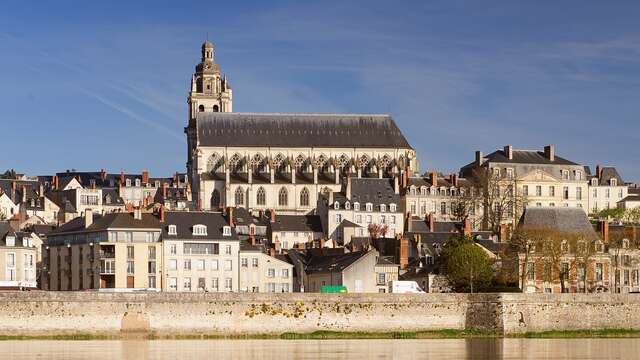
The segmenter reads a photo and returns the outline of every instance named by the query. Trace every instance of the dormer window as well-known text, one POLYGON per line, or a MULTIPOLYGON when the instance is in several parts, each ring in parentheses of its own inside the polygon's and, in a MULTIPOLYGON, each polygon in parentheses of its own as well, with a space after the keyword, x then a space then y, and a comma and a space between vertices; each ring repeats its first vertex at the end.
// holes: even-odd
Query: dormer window
POLYGON ((397 207, 396 204, 390 204, 389 209, 390 207, 390 212, 395 212, 397 211, 397 207))
POLYGON ((386 212, 386 205, 384 204, 380 204, 380 212, 386 212))
POLYGON ((366 211, 370 212, 373 211, 373 204, 371 203, 367 203, 366 206, 366 211))
POLYGON ((130 187, 131 185, 131 181, 130 179, 126 179, 125 183, 127 187, 130 187))
POLYGON ((591 181, 591 186, 598 186, 598 179, 596 178, 592 178, 591 181))
POLYGON ((354 212, 355 211, 359 211, 360 209, 360 204, 357 202, 356 201, 353 205, 354 212))
POLYGON ((338 201, 337 200, 334 204, 334 209, 336 209, 336 210, 340 209, 340 205, 338 201))
POLYGON ((160 186, 160 181, 158 180, 156 180, 154 184, 155 188, 159 188, 160 186))
POLYGON ((22 239, 22 246, 24 247, 28 247, 29 243, 28 238, 24 237, 22 239))
POLYGON ((582 172, 578 170, 576 170, 575 173, 575 180, 582 180, 582 172))
POLYGON ((569 171, 567 170, 563 170, 561 171, 562 175, 562 179, 567 180, 569 180, 569 171))
POLYGON ((177 235, 177 229, 176 225, 169 225, 168 228, 168 234, 171 235, 177 235))
POLYGON ((6 246, 11 246, 11 247, 15 246, 15 237, 11 236, 7 236, 6 239, 6 246))
POLYGON ((351 207, 350 202, 346 201, 344 206, 346 210, 349 210, 351 207))
POLYGON ((612 178, 611 180, 610 178, 610 185, 613 186, 617 186, 617 179, 612 178))
POLYGON ((192 234, 195 236, 206 236, 207 234, 207 227, 204 225, 199 224, 193 226, 193 230, 192 234))
POLYGON ((140 187, 141 185, 141 180, 139 179, 135 179, 135 185, 136 187, 140 187))
POLYGON ((231 227, 229 226, 224 226, 223 229, 223 236, 231 236, 231 227))

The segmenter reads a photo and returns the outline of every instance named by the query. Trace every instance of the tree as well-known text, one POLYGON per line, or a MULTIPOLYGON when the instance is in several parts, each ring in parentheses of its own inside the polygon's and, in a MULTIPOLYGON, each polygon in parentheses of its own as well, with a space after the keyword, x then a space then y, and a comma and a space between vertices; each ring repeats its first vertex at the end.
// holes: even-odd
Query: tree
POLYGON ((597 217, 606 219, 611 218, 617 220, 622 220, 625 214, 625 210, 621 208, 610 208, 608 209, 604 209, 600 211, 597 215, 597 217))
POLYGON ((8 169, 10 170, 6 170, 3 174, 0 174, 0 179, 16 179, 17 177, 17 175, 14 169, 8 169))
POLYGON ((466 237, 460 238, 453 238, 444 246, 440 256, 442 271, 453 288, 455 290, 459 292, 473 291, 481 291, 487 288, 491 285, 494 275, 494 270, 492 267, 492 262, 487 253, 470 238, 466 237))
POLYGON ((370 236, 372 239, 376 239, 381 236, 384 237, 388 231, 388 225, 381 225, 373 223, 368 225, 368 229, 370 236))

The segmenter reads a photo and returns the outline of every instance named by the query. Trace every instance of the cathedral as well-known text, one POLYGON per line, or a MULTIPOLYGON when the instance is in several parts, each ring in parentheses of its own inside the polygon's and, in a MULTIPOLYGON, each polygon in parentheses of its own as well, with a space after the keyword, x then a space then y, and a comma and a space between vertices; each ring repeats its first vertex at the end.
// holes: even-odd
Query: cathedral
POLYGON ((391 116, 382 114, 251 113, 232 112, 232 90, 215 59, 214 45, 207 41, 202 45, 201 61, 195 68, 188 97, 189 110, 188 125, 185 129, 188 148, 187 170, 191 180, 193 195, 199 209, 214 210, 229 206, 242 207, 252 211, 272 209, 284 214, 305 214, 313 212, 320 196, 340 191, 347 178, 397 178, 419 171, 416 155, 391 116))

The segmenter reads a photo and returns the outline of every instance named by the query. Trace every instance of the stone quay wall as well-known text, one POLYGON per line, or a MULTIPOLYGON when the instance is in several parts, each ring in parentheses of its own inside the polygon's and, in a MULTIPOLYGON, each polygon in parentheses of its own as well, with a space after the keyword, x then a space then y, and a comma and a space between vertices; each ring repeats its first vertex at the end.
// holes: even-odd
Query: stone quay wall
POLYGON ((626 294, 416 294, 409 295, 389 294, 314 294, 308 293, 270 294, 228 293, 156 293, 150 294, 79 292, 33 292, 0 292, 0 335, 31 336, 78 334, 113 335, 128 333, 152 333, 158 335, 225 335, 229 336, 279 334, 287 332, 306 333, 319 330, 381 332, 439 330, 446 329, 480 329, 505 334, 559 330, 574 330, 618 328, 640 329, 640 295, 626 294))

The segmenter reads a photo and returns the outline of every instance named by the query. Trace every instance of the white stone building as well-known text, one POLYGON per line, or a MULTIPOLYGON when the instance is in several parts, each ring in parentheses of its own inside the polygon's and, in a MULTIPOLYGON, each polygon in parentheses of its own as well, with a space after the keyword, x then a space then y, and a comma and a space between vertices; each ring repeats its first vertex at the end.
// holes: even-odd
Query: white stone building
POLYGON ((620 176, 615 167, 602 167, 598 164, 595 169, 595 173, 589 177, 589 213, 594 214, 602 210, 617 207, 619 202, 628 196, 628 187, 620 176))

